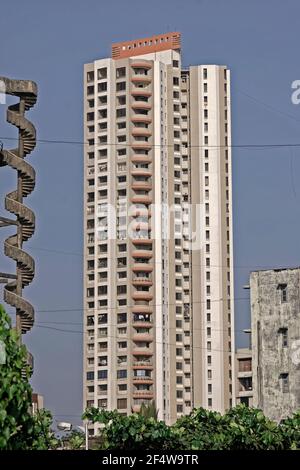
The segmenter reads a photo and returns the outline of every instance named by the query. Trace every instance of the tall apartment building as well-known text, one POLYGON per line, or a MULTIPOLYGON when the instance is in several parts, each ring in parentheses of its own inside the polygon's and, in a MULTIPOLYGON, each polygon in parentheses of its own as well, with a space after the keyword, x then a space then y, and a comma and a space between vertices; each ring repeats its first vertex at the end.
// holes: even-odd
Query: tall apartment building
POLYGON ((233 293, 231 169, 230 72, 225 66, 202 65, 181 69, 180 33, 170 33, 138 40, 113 44, 111 58, 97 60, 84 66, 84 135, 86 143, 84 159, 84 407, 93 405, 126 413, 139 410, 141 404, 155 400, 160 418, 169 423, 198 406, 222 411, 231 406, 235 393, 232 381, 234 364, 233 293))
POLYGON ((300 409, 300 286, 300 268, 293 269, 280 269, 252 272, 250 279, 251 310, 252 350, 253 384, 253 405, 262 409, 267 416, 274 420, 279 421, 287 416, 300 409))

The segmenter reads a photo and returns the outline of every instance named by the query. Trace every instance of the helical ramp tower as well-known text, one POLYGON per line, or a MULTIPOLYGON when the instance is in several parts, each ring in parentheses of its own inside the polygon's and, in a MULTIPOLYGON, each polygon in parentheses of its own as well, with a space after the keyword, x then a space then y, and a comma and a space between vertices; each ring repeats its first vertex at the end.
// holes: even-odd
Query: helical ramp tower
POLYGON ((35 128, 31 122, 25 118, 25 114, 37 101, 37 86, 33 81, 25 80, 15 80, 0 76, 1 89, 5 94, 18 97, 20 101, 7 107, 7 122, 18 128, 18 147, 11 149, 3 149, 2 142, 0 148, 0 167, 8 166, 17 172, 17 189, 5 195, 5 208, 14 218, 0 217, 0 227, 15 226, 17 232, 4 240, 4 254, 16 262, 16 274, 0 273, 0 279, 4 286, 4 301, 16 309, 16 328, 20 336, 32 328, 34 321, 34 308, 28 301, 23 298, 23 288, 32 282, 35 270, 34 259, 23 250, 23 243, 32 237, 35 229, 35 216, 32 210, 27 207, 23 201, 35 188, 35 171, 24 159, 33 151, 36 145, 36 133, 35 128))

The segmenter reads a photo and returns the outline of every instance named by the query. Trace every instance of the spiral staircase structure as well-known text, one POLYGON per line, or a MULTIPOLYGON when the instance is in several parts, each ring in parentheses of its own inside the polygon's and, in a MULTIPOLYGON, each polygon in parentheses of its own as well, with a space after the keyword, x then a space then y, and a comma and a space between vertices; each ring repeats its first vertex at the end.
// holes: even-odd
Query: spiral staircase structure
POLYGON ((12 214, 15 218, 0 217, 0 228, 12 225, 16 226, 16 233, 5 239, 4 244, 4 254, 16 262, 16 274, 0 273, 1 282, 5 283, 4 288, 4 301, 16 309, 16 328, 20 334, 24 334, 32 328, 34 321, 34 308, 22 295, 23 288, 31 283, 34 276, 35 267, 33 258, 23 250, 23 243, 32 237, 35 229, 35 214, 22 202, 35 188, 35 170, 23 159, 33 151, 36 145, 36 131, 32 123, 25 118, 25 112, 35 105, 37 98, 37 86, 33 81, 25 80, 15 80, 0 76, 0 82, 4 88, 6 94, 19 97, 19 102, 8 106, 7 113, 7 122, 17 127, 19 132, 19 144, 17 148, 9 149, 0 148, 0 167, 7 166, 17 171, 17 189, 5 195, 5 209, 12 214))

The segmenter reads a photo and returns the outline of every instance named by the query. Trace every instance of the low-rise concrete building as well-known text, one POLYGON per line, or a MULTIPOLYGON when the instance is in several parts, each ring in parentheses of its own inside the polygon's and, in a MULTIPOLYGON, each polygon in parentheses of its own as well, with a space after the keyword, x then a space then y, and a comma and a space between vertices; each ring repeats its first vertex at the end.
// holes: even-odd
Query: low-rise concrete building
POLYGON ((236 365, 235 369, 236 371, 236 404, 244 404, 247 406, 253 406, 253 399, 252 376, 252 351, 248 348, 241 348, 236 351, 236 357, 235 355, 236 365))
POLYGON ((252 346, 253 393, 253 405, 262 409, 267 416, 278 421, 290 415, 300 408, 300 268, 280 269, 252 272, 250 279, 251 311, 252 346))

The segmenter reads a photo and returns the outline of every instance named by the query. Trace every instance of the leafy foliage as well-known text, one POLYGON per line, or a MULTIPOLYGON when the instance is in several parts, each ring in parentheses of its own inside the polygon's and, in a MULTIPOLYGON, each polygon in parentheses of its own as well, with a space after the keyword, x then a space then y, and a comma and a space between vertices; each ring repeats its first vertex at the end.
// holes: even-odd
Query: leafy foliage
POLYGON ((157 422, 158 416, 158 411, 156 407, 155 401, 154 400, 148 405, 147 405, 143 402, 140 408, 139 414, 145 417, 146 418, 152 418, 156 420, 157 422))
POLYGON ((56 444, 53 433, 50 430, 52 420, 49 412, 42 410, 33 417, 30 412, 32 393, 29 383, 30 369, 26 364, 26 347, 19 345, 18 336, 15 330, 11 328, 11 321, 0 304, 0 340, 2 347, 2 354, 5 350, 5 359, 0 365, 0 450, 43 449, 47 449, 56 444))
POLYGON ((77 430, 73 430, 64 438, 63 439, 65 449, 66 447, 72 450, 78 450, 82 448, 85 442, 85 434, 82 432, 77 430))
POLYGON ((107 411, 90 407, 85 413, 83 418, 93 422, 98 422, 104 425, 103 429, 101 433, 103 440, 103 449, 138 450, 144 449, 151 450, 168 450, 180 447, 180 441, 178 437, 178 430, 168 426, 163 421, 156 421, 153 417, 149 418, 139 414, 133 414, 129 416, 124 416, 115 411, 107 411))
POLYGON ((172 426, 168 426, 164 423, 140 414, 133 414, 129 416, 122 416, 116 411, 106 411, 93 408, 86 411, 84 418, 94 422, 102 423, 103 427, 101 433, 103 440, 103 449, 141 450, 263 450, 300 449, 300 412, 278 424, 265 417, 261 410, 239 405, 223 415, 217 412, 206 410, 202 408, 194 409, 189 416, 183 416, 172 426))

